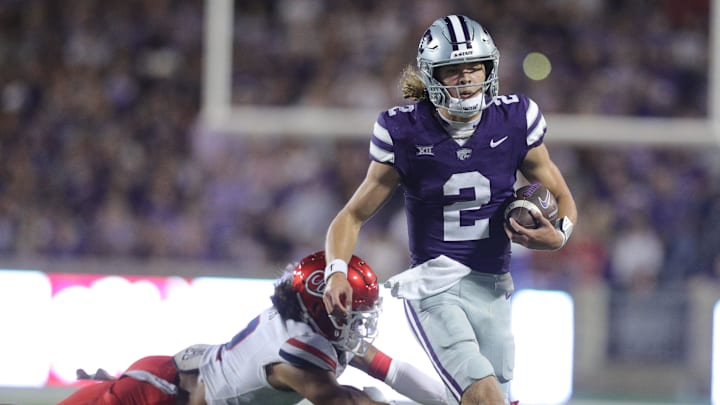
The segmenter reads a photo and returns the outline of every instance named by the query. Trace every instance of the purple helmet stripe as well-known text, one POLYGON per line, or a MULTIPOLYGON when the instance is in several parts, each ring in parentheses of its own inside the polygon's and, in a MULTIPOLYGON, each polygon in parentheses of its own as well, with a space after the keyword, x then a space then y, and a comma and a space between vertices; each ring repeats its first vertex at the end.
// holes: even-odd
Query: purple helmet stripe
POLYGON ((460 16, 460 21, 463 32, 465 39, 466 47, 469 49, 473 48, 472 47, 472 39, 469 33, 469 30, 467 22, 465 16, 460 16))
POLYGON ((468 24, 465 16, 450 15, 444 18, 444 20, 447 26, 450 37, 450 43, 452 44, 453 50, 466 50, 472 48, 468 24))
POLYGON ((453 48, 453 50, 459 50, 457 37, 451 20, 452 19, 450 18, 455 16, 449 16, 444 19, 448 29, 448 31, 450 35, 450 42, 453 48))

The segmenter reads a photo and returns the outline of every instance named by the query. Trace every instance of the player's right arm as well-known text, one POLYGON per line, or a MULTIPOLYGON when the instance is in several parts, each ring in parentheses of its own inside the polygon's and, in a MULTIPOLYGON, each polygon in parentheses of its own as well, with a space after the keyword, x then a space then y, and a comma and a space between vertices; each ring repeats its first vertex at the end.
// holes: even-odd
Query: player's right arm
MULTIPOLYGON (((356 190, 351 198, 331 222, 326 236, 325 249, 327 263, 331 263, 336 258, 348 263, 354 251, 362 224, 374 215, 390 197, 397 187, 400 181, 400 176, 396 169, 390 165, 372 161, 369 166, 364 180, 356 190)), ((347 314, 350 308, 352 290, 343 273, 334 273, 328 278, 323 297, 327 312, 331 314, 347 314)))
POLYGON ((352 358, 350 365, 359 369, 372 377, 382 381, 399 393, 418 403, 428 405, 443 405, 447 403, 444 385, 436 378, 430 376, 411 364, 391 357, 379 350, 373 345, 369 343, 367 352, 361 356, 357 355, 352 358))
POLYGON ((386 403, 374 401, 365 393, 357 389, 339 384, 333 372, 314 367, 301 368, 287 363, 276 363, 268 367, 268 382, 274 387, 280 389, 292 389, 314 404, 319 405, 381 405, 386 403))
MULTIPOLYGON (((562 174, 550 157, 547 147, 543 143, 528 152, 520 168, 522 173, 528 181, 540 183, 547 187, 557 200, 559 210, 558 218, 566 218, 572 225, 577 223, 577 211, 576 204, 569 188, 562 174)), ((532 249, 549 249, 553 250, 561 248, 566 242, 570 234, 559 232, 554 225, 540 215, 534 216, 536 220, 542 225, 536 229, 521 228, 519 233, 508 232, 511 241, 532 249)), ((517 229, 519 227, 514 222, 513 227, 517 229)))

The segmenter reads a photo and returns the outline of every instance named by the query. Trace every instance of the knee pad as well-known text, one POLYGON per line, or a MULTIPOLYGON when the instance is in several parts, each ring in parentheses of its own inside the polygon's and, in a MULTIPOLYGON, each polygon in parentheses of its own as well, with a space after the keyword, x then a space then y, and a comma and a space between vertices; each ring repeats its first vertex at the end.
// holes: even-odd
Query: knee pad
POLYGON ((477 380, 493 374, 497 379, 499 383, 506 383, 513 379, 514 371, 514 363, 515 351, 514 342, 512 339, 503 343, 500 352, 487 357, 480 353, 466 354, 461 362, 458 375, 463 375, 472 380, 477 380))

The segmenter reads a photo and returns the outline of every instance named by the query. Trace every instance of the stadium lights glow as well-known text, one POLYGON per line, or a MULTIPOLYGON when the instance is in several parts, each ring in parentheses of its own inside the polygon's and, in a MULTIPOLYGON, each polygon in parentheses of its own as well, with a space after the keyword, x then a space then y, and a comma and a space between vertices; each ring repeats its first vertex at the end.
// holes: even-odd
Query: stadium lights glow
POLYGON ((0 369, 0 386, 41 387, 46 383, 50 369, 50 354, 46 341, 51 334, 47 333, 47 314, 50 306, 51 290, 51 282, 45 274, 35 271, 9 271, 0 271, 0 329, 0 358, 2 362, 0 369))
POLYGON ((515 294, 513 302, 513 329, 516 339, 516 356, 515 375, 511 385, 511 397, 525 404, 538 404, 551 405, 567 403, 572 394, 573 353, 574 339, 573 301, 569 294, 559 291, 521 290, 515 294))
POLYGON ((531 52, 525 56, 522 64, 525 75, 532 80, 538 81, 546 79, 550 74, 552 70, 552 64, 546 55, 538 52, 531 52))

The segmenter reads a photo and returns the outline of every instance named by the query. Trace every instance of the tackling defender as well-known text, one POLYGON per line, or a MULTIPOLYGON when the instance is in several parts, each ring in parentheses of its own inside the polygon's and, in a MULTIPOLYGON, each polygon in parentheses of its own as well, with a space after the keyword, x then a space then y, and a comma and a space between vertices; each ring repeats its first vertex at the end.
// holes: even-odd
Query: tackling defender
POLYGON ((361 226, 387 201, 397 187, 403 185, 412 267, 393 277, 386 283, 395 297, 403 298, 411 327, 444 383, 451 403, 503 405, 508 402, 508 383, 513 377, 514 357, 510 297, 515 288, 509 270, 511 241, 533 249, 555 250, 565 245, 577 219, 575 202, 563 176, 552 160, 543 142, 546 131, 546 121, 537 104, 523 94, 499 95, 498 75, 499 53, 490 35, 478 22, 461 15, 450 15, 434 21, 421 38, 417 54, 417 66, 406 68, 401 83, 404 97, 415 103, 394 107, 380 114, 374 126, 370 149, 371 160, 364 180, 329 226, 325 246, 328 257, 324 298, 327 311, 332 314, 348 312, 353 293, 346 276, 347 264, 356 246, 361 226), (529 182, 544 184, 556 196, 560 219, 555 225, 540 216, 536 218, 540 225, 537 229, 524 228, 514 221, 504 224, 503 207, 513 194, 519 170, 529 182))
POLYGON ((322 251, 306 257, 276 282, 271 307, 263 311, 227 343, 218 345, 195 345, 176 354, 172 363, 169 356, 153 356, 157 361, 136 364, 118 380, 82 388, 60 404, 67 405, 87 403, 124 404, 174 403, 195 405, 246 404, 295 404, 305 398, 318 405, 383 404, 380 397, 338 383, 337 379, 348 365, 359 369, 371 376, 384 382, 398 392, 421 404, 439 405, 445 403, 443 385, 410 364, 390 357, 371 344, 377 333, 377 322, 381 305, 377 276, 367 263, 354 255, 350 261, 348 276, 354 296, 347 317, 329 318, 323 303, 325 257, 322 251), (122 391, 117 390, 118 385, 125 387, 122 391))
MULTIPOLYGON (((316 404, 378 404, 361 391, 340 385, 336 380, 349 364, 384 382, 397 391, 419 403, 430 404, 443 404, 444 390, 441 383, 429 377, 410 364, 391 358, 370 344, 377 332, 377 321, 381 303, 376 275, 369 265, 355 255, 349 262, 348 278, 353 294, 349 312, 341 319, 329 317, 323 303, 325 256, 323 252, 318 252, 303 259, 288 273, 276 283, 272 307, 264 311, 253 320, 228 343, 213 347, 204 353, 200 368, 200 389, 204 389, 206 402, 211 405, 244 403, 263 404, 293 404, 305 398, 316 404)), ((206 403, 190 401, 192 405, 206 403)))

